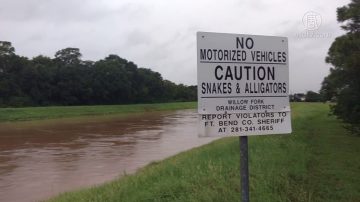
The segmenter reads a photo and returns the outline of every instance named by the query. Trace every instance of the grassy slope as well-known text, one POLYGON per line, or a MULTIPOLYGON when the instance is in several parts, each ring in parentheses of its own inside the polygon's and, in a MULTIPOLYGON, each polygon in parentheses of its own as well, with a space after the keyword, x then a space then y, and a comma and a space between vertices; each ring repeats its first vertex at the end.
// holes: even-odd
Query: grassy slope
MULTIPOLYGON (((249 138, 250 156, 250 189, 251 201, 360 201, 360 138, 347 135, 341 127, 339 122, 332 117, 327 116, 329 106, 322 104, 308 104, 301 103, 293 105, 293 135, 258 136, 249 138)), ((221 139, 205 146, 185 152, 160 162, 154 163, 144 168, 133 175, 127 176, 101 186, 70 193, 65 193, 50 201, 202 201, 239 201, 240 196, 239 187, 239 150, 237 137, 221 139)))
POLYGON ((70 106, 48 107, 38 107, 16 108, 0 108, 0 122, 11 121, 20 121, 31 120, 48 119, 61 118, 76 117, 94 115, 124 114, 128 113, 150 111, 170 110, 192 108, 196 108, 196 102, 179 102, 177 103, 146 104, 119 105, 111 105, 89 106, 70 106))

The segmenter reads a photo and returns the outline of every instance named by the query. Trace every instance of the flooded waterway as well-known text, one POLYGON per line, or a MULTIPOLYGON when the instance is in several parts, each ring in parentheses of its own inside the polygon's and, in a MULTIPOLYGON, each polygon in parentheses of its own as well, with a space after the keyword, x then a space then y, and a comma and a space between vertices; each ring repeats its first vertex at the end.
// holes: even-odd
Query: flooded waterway
POLYGON ((118 116, 51 120, 43 121, 33 121, 9 123, 0 123, 0 201, 19 202, 44 200, 59 193, 103 183, 115 179, 121 175, 134 173, 138 169, 153 161, 160 160, 180 152, 212 141, 215 138, 197 138, 197 116, 195 110, 181 110, 169 112, 151 112, 140 114, 135 114, 125 117, 118 116))

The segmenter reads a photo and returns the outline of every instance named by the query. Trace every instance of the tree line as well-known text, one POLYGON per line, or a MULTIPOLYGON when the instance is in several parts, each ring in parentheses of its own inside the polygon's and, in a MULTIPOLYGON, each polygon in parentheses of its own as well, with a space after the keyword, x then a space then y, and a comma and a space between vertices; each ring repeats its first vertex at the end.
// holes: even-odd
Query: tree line
POLYGON ((122 58, 117 55, 112 54, 103 59, 96 61, 85 61, 81 60, 81 54, 79 48, 67 48, 57 51, 54 58, 39 55, 31 59, 15 54, 15 49, 10 42, 4 41, 0 41, 0 107, 15 106, 38 106, 61 105, 86 105, 109 104, 146 103, 184 101, 195 101, 197 98, 197 90, 196 86, 188 86, 181 84, 176 84, 170 81, 163 79, 159 73, 146 68, 140 68, 132 62, 122 58))
POLYGON ((325 101, 319 93, 312 91, 308 91, 305 93, 300 93, 290 94, 289 96, 289 100, 292 102, 321 102, 325 101))
POLYGON ((344 121, 352 132, 360 135, 360 0, 353 0, 347 5, 337 9, 337 18, 338 22, 342 23, 342 28, 347 32, 344 35, 337 37, 331 46, 328 52, 328 56, 326 58, 326 62, 332 65, 329 75, 324 78, 320 92, 320 93, 325 100, 329 100, 335 103, 332 107, 332 113, 344 121))

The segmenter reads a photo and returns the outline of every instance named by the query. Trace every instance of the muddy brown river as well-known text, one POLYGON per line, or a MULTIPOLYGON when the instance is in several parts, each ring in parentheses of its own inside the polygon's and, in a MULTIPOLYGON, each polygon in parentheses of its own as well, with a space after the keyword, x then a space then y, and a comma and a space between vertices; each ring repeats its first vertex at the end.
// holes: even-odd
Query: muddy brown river
POLYGON ((52 120, 44 121, 35 121, 11 123, 0 123, 0 202, 41 201, 65 191, 70 191, 103 183, 134 172, 139 168, 153 161, 160 160, 180 152, 212 141, 215 138, 197 138, 197 117, 194 109, 169 112, 154 112, 142 114, 135 114, 125 118, 120 116, 52 120))

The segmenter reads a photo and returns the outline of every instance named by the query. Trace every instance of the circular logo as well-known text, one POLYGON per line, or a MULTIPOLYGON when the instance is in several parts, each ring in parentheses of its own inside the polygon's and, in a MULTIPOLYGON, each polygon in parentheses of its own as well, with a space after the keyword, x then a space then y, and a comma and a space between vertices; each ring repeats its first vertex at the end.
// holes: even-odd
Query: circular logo
POLYGON ((305 13, 302 19, 303 24, 306 30, 317 30, 320 26, 322 22, 322 19, 320 14, 316 12, 312 11, 309 11, 305 13))

